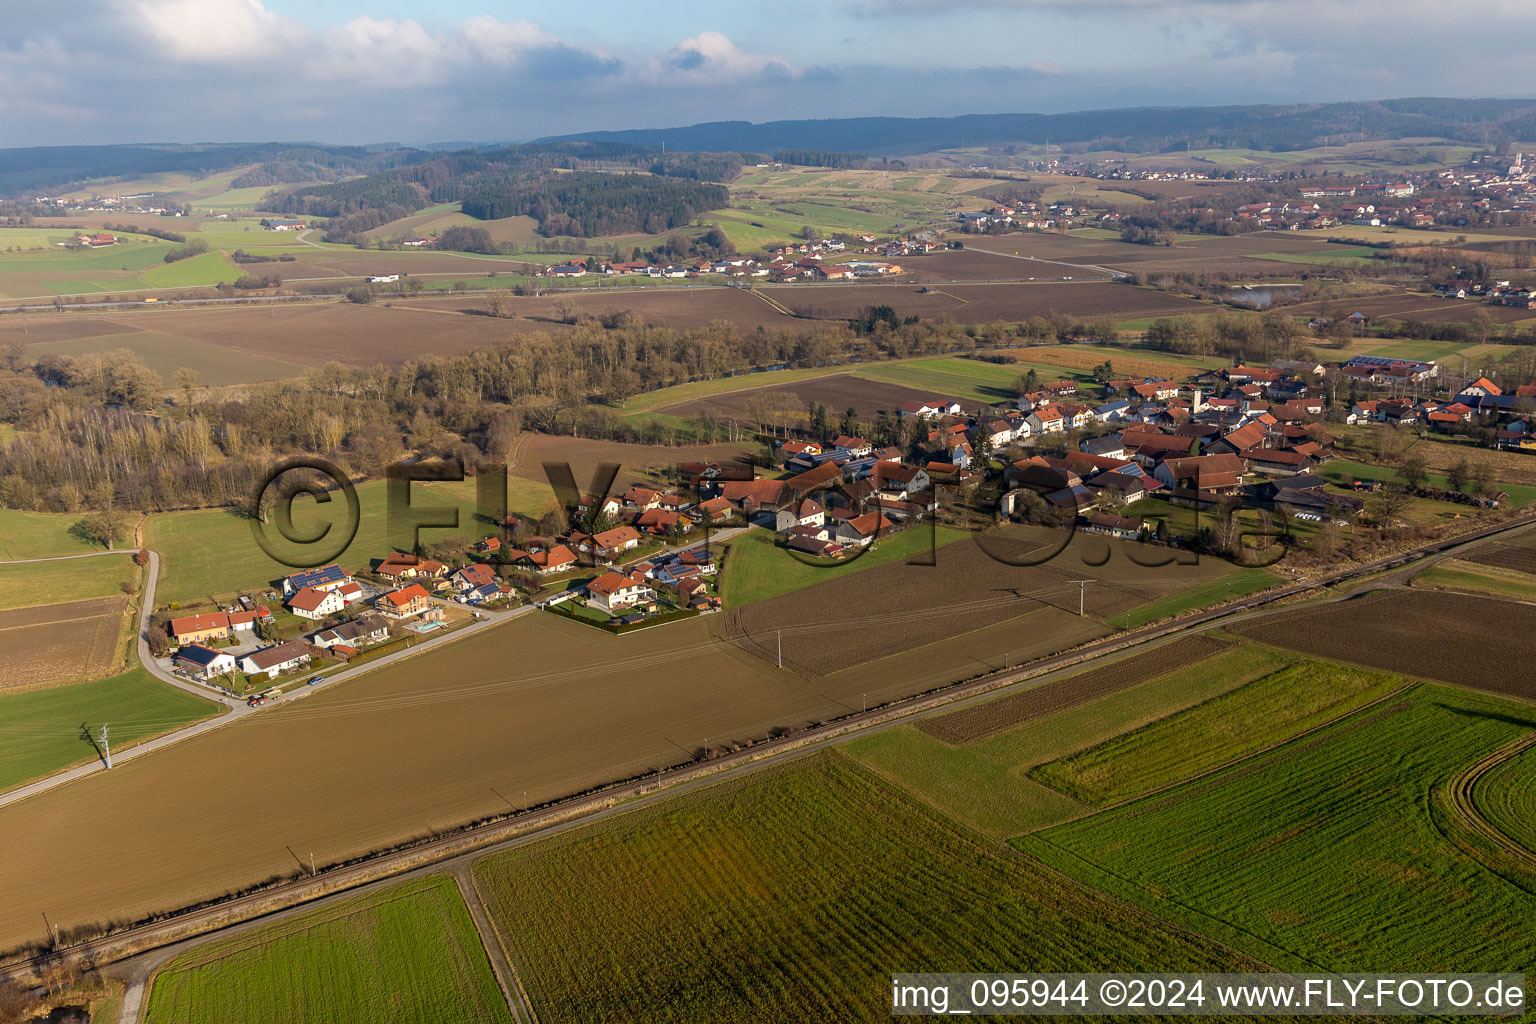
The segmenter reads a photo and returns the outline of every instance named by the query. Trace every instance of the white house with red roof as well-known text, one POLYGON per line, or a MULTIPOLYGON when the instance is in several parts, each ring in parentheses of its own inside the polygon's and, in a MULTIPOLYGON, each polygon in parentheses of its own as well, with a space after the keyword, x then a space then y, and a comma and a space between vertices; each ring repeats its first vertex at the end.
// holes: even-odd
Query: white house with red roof
POLYGON ((646 578, 640 574, 629 575, 616 572, 607 572, 587 585, 586 591, 588 604, 610 615, 615 615, 629 608, 654 602, 656 595, 646 578))

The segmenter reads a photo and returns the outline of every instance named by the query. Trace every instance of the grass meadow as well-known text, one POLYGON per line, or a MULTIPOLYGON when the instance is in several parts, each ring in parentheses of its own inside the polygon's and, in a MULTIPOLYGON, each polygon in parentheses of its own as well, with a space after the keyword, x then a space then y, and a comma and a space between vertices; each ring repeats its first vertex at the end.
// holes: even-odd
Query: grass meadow
POLYGON ((1072 876, 1258 956, 1279 969, 1361 971, 1492 971, 1536 962, 1536 876, 1493 872, 1467 842, 1447 798, 1447 786, 1461 770, 1536 727, 1530 707, 1422 683, 1407 693, 1219 773, 1123 806, 1016 840, 1021 849, 1072 876))
POLYGON ((725 565, 722 589, 727 606, 736 607, 778 596, 884 564, 924 555, 933 546, 943 546, 970 536, 967 531, 939 526, 932 532, 926 527, 918 526, 879 540, 858 557, 846 562, 815 565, 800 561, 794 554, 775 545, 775 535, 765 530, 753 530, 731 541, 725 565))
POLYGON ((512 1017, 475 928, 453 880, 438 876, 387 888, 203 945, 170 961, 155 977, 144 1019, 148 1024, 201 1024, 212 1021, 239 1021, 243 1024, 436 1024, 447 1021, 512 1022, 512 1017))
POLYGON ((112 677, 63 686, 0 694, 0 792, 98 757, 96 746, 85 733, 97 734, 103 724, 110 724, 112 749, 123 750, 136 743, 221 712, 219 706, 161 682, 139 667, 112 677))
MULTIPOLYGON (((1004 839, 1092 812, 1087 805, 1028 776, 1035 766, 1095 745, 1210 700, 1285 666, 1291 659, 1282 653, 1255 644, 1244 644, 1205 660, 1159 676, 1154 666, 1146 682, 1025 723, 981 741, 955 747, 909 724, 852 739, 840 749, 929 805, 985 835, 1004 839)), ((1155 667, 1157 651, 1144 655, 1155 667)))
POLYGON ((1494 596, 1526 601, 1536 600, 1536 575, 1518 570, 1449 558, 1440 561, 1412 578, 1412 586, 1416 588, 1453 591, 1494 596))
POLYGON ((34 559, 84 553, 101 550, 100 546, 71 530, 83 518, 79 515, 56 513, 43 513, 0 508, 0 560, 34 559))
POLYGON ((888 1021, 888 988, 891 970, 982 970, 1004 963, 1014 970, 1098 970, 1160 964, 1166 969, 1217 969, 1235 959, 1215 945, 1105 902, 1005 849, 983 843, 836 754, 821 754, 481 860, 474 867, 477 884, 541 1019, 637 1022, 888 1021))
POLYGON ((131 552, 116 555, 43 562, 0 564, 0 610, 39 605, 77 601, 123 594, 122 583, 139 577, 141 570, 131 562, 131 552))
POLYGON ((1290 738, 1409 685, 1407 678, 1321 662, 1307 661, 1282 668, 1204 702, 1070 756, 1037 766, 1029 776, 1088 805, 1115 803, 1178 782, 1290 738))

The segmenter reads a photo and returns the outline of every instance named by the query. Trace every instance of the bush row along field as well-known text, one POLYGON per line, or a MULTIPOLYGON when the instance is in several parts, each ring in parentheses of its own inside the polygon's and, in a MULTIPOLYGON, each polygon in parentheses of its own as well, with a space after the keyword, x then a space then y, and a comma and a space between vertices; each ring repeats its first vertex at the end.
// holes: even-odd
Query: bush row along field
MULTIPOLYGON (((1335 460, 1320 467, 1318 474, 1333 482, 1356 480, 1401 483, 1401 475, 1396 468, 1342 460, 1335 460)), ((1522 507, 1536 500, 1536 486, 1500 482, 1499 487, 1508 493, 1511 507, 1522 507)), ((1446 454, 1447 448, 1454 454, 1465 454, 1470 465, 1478 453, 1486 450, 1470 448, 1462 449, 1441 445, 1426 446, 1414 445, 1413 451, 1439 455, 1446 454)), ((1424 480, 1427 486, 1450 490, 1449 481, 1443 476, 1429 472, 1424 480)), ((1489 477, 1493 480, 1500 480, 1492 464, 1484 462, 1494 474, 1489 477)), ((1508 458, 1519 459, 1523 457, 1504 453, 1487 453, 1491 455, 1501 454, 1508 458)), ((1470 513, 1470 506, 1457 506, 1464 513, 1470 513)), ((1454 464, 1456 457, 1449 460, 1454 464)))
MULTIPOLYGON (((1094 745, 1222 694, 1283 667, 1291 659, 1272 649, 1245 643, 1194 664, 1163 667, 1156 661, 1162 647, 1140 656, 1152 659, 1141 684, 1112 692, 1025 722, 989 738, 955 747, 914 726, 903 726, 857 738, 842 748, 867 766, 948 815, 988 836, 1007 838, 1090 813, 1091 808, 1028 777, 1032 767, 1094 745)), ((1063 679, 1063 685, 1087 685, 1099 669, 1063 679)), ((1059 684, 1051 683, 1039 689, 1053 689, 1059 684)))
POLYGON ((1445 789, 1456 773, 1536 726, 1528 707, 1434 685, 1422 685, 1383 706, 1368 709, 1279 749, 1173 791, 1017 840, 1020 849, 1091 884, 1238 947, 1282 970, 1495 971, 1536 958, 1534 877, 1490 871, 1475 848, 1459 843, 1463 830, 1451 816, 1445 789))
POLYGON ((1259 641, 1321 657, 1345 660, 1392 672, 1438 680, 1527 699, 1536 698, 1536 678, 1527 668, 1536 661, 1536 606, 1505 602, 1492 607, 1483 599, 1465 594, 1409 591, 1379 592, 1351 600, 1301 608, 1235 627, 1236 631, 1259 641))
POLYGON ((113 750, 124 750, 138 742, 220 713, 218 706, 159 681, 138 667, 118 675, 92 681, 0 695, 0 792, 99 757, 93 738, 104 723, 111 726, 110 740, 113 750))
POLYGON ((60 603, 122 595, 124 582, 138 579, 141 570, 132 563, 130 552, 117 555, 31 563, 0 564, 0 611, 34 605, 60 603))
POLYGON ((1414 576, 1411 585, 1415 588, 1456 591, 1522 600, 1536 599, 1536 576, 1526 572, 1462 559, 1448 558, 1436 563, 1430 568, 1414 576))
POLYGON ((985 845, 836 755, 827 753, 477 862, 477 885, 538 1011, 577 1021, 887 1020, 892 965, 954 971, 991 969, 1003 962, 1018 970, 1104 970, 1158 964, 1174 969, 1213 969, 1235 962, 1224 950, 1137 914, 1129 915, 1007 853, 985 845))
POLYGON ((1118 802, 1173 783, 1246 756, 1315 727, 1411 684, 1406 678, 1307 660, 1287 667, 1203 703, 1079 753, 1035 767, 1031 777, 1090 805, 1118 802))
POLYGON ((395 886, 198 947, 170 961, 155 977, 145 1018, 147 1024, 200 1024, 211 1021, 239 1021, 249 1024, 412 1022, 431 1024, 447 1021, 512 1022, 512 1017, 475 928, 453 880, 439 876, 395 886))
POLYGON ((1227 650, 1228 645, 1205 634, 1181 638, 1159 647, 1146 658, 1139 655, 1115 661, 1082 674, 1028 689, 940 716, 925 718, 917 724, 921 730, 951 745, 961 745, 986 739, 1039 718, 1046 717, 1146 681, 1149 665, 1155 665, 1160 674, 1182 669, 1227 650))
POLYGON ((48 605, 39 605, 0 612, 0 659, 7 667, 0 679, 0 691, 102 677, 118 663, 119 643, 126 625, 127 598, 121 595, 48 605))

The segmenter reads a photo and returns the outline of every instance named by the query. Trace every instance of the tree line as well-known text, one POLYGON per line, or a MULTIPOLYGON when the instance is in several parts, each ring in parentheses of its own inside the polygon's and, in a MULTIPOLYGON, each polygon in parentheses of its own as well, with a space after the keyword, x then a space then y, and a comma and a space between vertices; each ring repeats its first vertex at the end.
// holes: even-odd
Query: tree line
POLYGON ((0 455, 0 506, 95 515, 242 504, 277 459, 302 452, 327 456, 358 476, 376 476, 403 456, 458 457, 468 465, 508 459, 522 430, 650 443, 749 439, 757 429, 789 430, 786 410, 754 410, 760 416, 630 420, 622 412, 628 399, 647 390, 772 366, 809 367, 977 349, 975 337, 951 325, 879 323, 865 336, 840 327, 801 331, 741 331, 723 320, 693 331, 656 326, 624 314, 604 320, 585 319, 563 334, 533 334, 466 353, 389 366, 349 367, 334 362, 311 371, 302 380, 253 385, 234 397, 218 392, 197 399, 194 371, 180 371, 174 398, 160 377, 130 351, 30 359, 19 344, 7 347, 0 361, 0 419, 18 430, 0 455))

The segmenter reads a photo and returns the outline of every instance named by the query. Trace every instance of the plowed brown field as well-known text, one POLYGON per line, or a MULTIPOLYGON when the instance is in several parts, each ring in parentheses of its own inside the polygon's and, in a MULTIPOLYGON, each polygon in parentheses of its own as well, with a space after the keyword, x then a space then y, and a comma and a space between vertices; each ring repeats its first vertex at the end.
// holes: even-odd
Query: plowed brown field
POLYGON ((124 597, 108 597, 72 602, 28 607, 0 612, 0 663, 5 669, 0 675, 0 691, 105 675, 111 667, 123 625, 124 597))
POLYGON ((1274 616, 1235 630, 1258 641, 1315 655, 1527 699, 1536 699, 1536 676, 1529 668, 1536 660, 1536 606, 1443 592, 1394 590, 1274 616))

